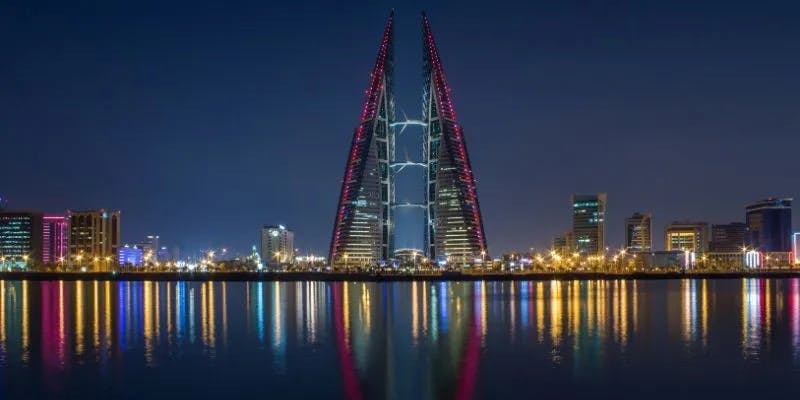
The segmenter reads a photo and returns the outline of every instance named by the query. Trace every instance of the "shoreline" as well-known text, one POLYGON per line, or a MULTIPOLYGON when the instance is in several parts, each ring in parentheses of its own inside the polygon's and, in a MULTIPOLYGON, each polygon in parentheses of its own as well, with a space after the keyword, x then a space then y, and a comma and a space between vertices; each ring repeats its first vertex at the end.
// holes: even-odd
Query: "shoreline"
POLYGON ((352 281, 363 282, 460 281, 464 282, 477 281, 550 281, 555 280, 564 281, 587 280, 652 280, 675 279, 722 279, 767 278, 783 279, 790 278, 800 278, 800 270, 777 270, 746 272, 742 271, 724 272, 640 272, 632 273, 576 272, 551 273, 541 272, 519 273, 492 273, 480 274, 452 272, 445 272, 434 274, 372 274, 325 272, 205 272, 201 273, 151 272, 26 272, 20 271, 0 272, 0 280, 57 281, 87 281, 91 280, 108 281, 267 281, 294 282, 309 281, 342 282, 352 281))

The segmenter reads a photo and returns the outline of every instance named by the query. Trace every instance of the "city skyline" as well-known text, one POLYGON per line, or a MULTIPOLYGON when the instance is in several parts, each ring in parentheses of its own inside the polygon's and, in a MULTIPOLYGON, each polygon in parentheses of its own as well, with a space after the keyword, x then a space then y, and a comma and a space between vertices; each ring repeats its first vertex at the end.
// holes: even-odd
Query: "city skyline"
MULTIPOLYGON (((364 98, 354 88, 362 88, 374 55, 375 33, 381 29, 388 5, 377 4, 345 14, 325 6, 308 12, 305 30, 289 41, 280 15, 267 9, 225 11, 245 22, 236 26, 203 6, 185 19, 158 16, 161 8, 143 6, 140 21, 118 19, 132 10, 107 4, 92 17, 79 8, 51 18, 12 19, 1 25, 6 37, 21 38, 8 48, 15 63, 6 67, 10 90, 0 96, 6 115, 0 123, 0 134, 20 150, 7 155, 8 170, 0 191, 10 210, 32 209, 62 215, 69 209, 121 209, 125 220, 122 243, 134 242, 152 231, 188 252, 225 245, 246 254, 264 224, 283 223, 295 229, 299 248, 325 253, 330 236, 331 206, 339 193, 341 160, 352 128, 352 112, 364 98), (212 23, 196 43, 182 29, 203 21, 212 23), (250 11, 278 24, 270 29, 245 16, 250 11), (147 21, 156 27, 153 33, 137 37, 132 31, 147 21), (271 57, 253 55, 270 50, 289 54, 277 64, 271 57), (110 37, 104 38, 110 20, 121 23, 110 37), (130 55, 113 51, 120 42, 129 45, 130 55), (181 48, 191 63, 168 53, 181 48), (70 156, 80 150, 100 158, 70 156), (287 42, 265 40, 275 33, 287 42), (77 30, 74 21, 85 22, 85 31, 77 30), (320 34, 330 43, 312 42, 320 34), (312 112, 312 121, 297 117, 312 112), (220 52, 232 59, 217 60, 220 52)), ((397 51, 400 57, 418 60, 417 12, 425 7, 435 22, 460 118, 467 129, 491 254, 545 246, 570 223, 569 193, 608 192, 607 243, 622 244, 624 219, 637 210, 652 212, 654 238, 672 221, 699 220, 714 224, 744 221, 744 206, 765 197, 798 197, 800 182, 793 171, 798 123, 793 116, 800 79, 792 72, 800 61, 790 47, 798 36, 797 26, 781 25, 794 14, 758 8, 708 10, 716 16, 711 26, 681 24, 692 17, 670 7, 659 13, 607 6, 576 13, 567 8, 529 9, 527 15, 484 15, 485 7, 405 6, 396 11, 404 16, 397 51), (639 26, 626 19, 635 16, 652 19, 652 26, 639 26), (741 53, 757 54, 758 64, 739 58, 741 53), (472 40, 459 40, 463 29, 476 33, 472 40), (588 67, 577 67, 585 57, 594 60, 588 67), (574 22, 568 30, 555 22, 574 22)), ((399 105, 414 105, 420 88, 414 65, 398 66, 398 78, 408 89, 398 90, 399 105)), ((24 12, 23 6, 5 5, 8 16, 24 12)), ((422 243, 398 243, 396 247, 422 247, 422 243)), ((418 111, 402 109, 412 118, 418 111)))

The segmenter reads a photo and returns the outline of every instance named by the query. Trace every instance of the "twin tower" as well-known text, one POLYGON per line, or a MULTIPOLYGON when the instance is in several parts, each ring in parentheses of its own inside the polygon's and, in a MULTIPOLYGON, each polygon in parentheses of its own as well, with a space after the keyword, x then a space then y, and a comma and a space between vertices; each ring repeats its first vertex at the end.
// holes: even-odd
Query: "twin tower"
MULTIPOLYGON (((409 204, 396 204, 394 189, 395 174, 407 163, 395 161, 395 127, 411 122, 395 120, 393 85, 393 27, 394 17, 392 12, 387 21, 367 90, 359 124, 355 130, 346 164, 331 242, 329 260, 334 268, 370 266, 390 260, 394 255, 394 208, 409 204)), ((447 262, 461 265, 479 262, 486 257, 487 247, 474 176, 472 171, 462 128, 457 121, 451 95, 427 15, 422 14, 423 41, 423 88, 422 121, 416 121, 424 130, 422 167, 426 170, 424 202, 414 205, 424 209, 424 245, 423 254, 433 262, 447 262)))

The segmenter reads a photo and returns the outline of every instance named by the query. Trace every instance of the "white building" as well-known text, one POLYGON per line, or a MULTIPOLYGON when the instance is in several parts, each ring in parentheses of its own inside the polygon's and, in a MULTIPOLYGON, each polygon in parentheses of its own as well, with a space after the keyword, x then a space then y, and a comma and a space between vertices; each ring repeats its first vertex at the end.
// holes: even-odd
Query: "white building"
POLYGON ((261 257, 264 264, 269 268, 279 268, 284 265, 291 263, 294 259, 294 233, 282 225, 269 225, 263 227, 261 231, 261 257))

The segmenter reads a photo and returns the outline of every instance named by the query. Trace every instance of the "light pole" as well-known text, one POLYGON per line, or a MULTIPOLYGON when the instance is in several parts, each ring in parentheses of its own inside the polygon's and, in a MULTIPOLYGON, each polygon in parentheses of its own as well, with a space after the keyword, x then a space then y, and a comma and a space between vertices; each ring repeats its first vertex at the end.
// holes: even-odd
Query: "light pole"
POLYGON ((24 267, 27 271, 28 267, 28 262, 29 256, 26 254, 22 256, 22 259, 25 265, 24 267))

